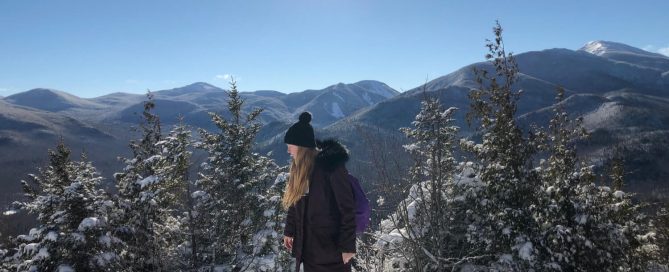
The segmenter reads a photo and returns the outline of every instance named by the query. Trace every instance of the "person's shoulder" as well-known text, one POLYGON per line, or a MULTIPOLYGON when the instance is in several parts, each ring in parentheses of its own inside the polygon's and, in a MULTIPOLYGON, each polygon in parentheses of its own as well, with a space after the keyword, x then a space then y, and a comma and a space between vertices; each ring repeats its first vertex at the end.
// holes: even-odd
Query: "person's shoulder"
POLYGON ((329 172, 341 171, 341 169, 346 170, 345 165, 349 158, 349 152, 347 148, 341 143, 335 139, 331 138, 324 140, 316 140, 317 146, 321 151, 317 154, 316 159, 316 164, 324 170, 324 171, 329 172))

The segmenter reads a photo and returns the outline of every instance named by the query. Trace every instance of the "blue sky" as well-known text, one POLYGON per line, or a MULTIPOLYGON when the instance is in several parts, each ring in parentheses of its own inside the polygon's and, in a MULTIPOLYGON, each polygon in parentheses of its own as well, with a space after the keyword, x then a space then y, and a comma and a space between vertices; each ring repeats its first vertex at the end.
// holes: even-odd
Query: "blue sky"
POLYGON ((577 49, 590 40, 608 40, 624 43, 651 51, 669 53, 669 1, 471 1, 315 0, 145 1, 60 1, 0 0, 0 95, 4 96, 38 87, 54 88, 84 97, 93 97, 113 92, 140 93, 177 87, 202 81, 226 88, 228 75, 236 76, 241 91, 266 90, 289 92, 318 89, 340 82, 349 83, 367 79, 379 80, 400 91, 411 89, 430 79, 447 74, 465 65, 484 60, 484 39, 492 37, 491 29, 498 18, 504 28, 507 47, 515 53, 559 47, 577 49))

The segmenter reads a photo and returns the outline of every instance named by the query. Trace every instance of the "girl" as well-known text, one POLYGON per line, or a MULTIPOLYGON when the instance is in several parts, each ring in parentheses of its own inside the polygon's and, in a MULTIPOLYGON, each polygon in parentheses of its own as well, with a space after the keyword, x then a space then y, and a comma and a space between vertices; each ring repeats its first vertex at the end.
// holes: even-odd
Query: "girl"
POLYGON ((288 210, 284 232, 284 245, 296 259, 296 271, 300 271, 300 263, 303 263, 305 272, 320 271, 351 271, 351 259, 356 252, 355 241, 355 199, 352 187, 348 179, 348 172, 345 165, 349 157, 346 148, 335 140, 315 141, 313 129, 310 123, 312 115, 308 112, 303 112, 299 117, 299 121, 290 127, 284 137, 284 141, 292 158, 289 180, 281 203, 288 210))

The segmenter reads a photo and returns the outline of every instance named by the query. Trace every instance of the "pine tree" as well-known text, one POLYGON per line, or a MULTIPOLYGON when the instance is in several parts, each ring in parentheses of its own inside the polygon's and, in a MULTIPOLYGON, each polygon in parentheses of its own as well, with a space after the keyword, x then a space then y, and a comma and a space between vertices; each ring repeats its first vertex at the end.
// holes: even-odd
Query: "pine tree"
POLYGON ((196 207, 198 214, 205 222, 206 230, 201 238, 202 259, 213 267, 220 266, 234 271, 247 269, 253 265, 258 254, 258 244, 254 245, 254 237, 267 221, 261 212, 263 200, 261 196, 271 184, 277 173, 277 166, 271 159, 252 152, 255 138, 261 126, 257 119, 263 109, 254 109, 245 116, 241 113, 244 100, 240 97, 235 81, 232 81, 229 93, 228 110, 231 116, 229 121, 218 114, 210 113, 213 122, 219 130, 216 134, 200 129, 202 142, 196 145, 210 155, 202 165, 197 184, 200 190, 194 193, 198 201, 196 207))
MULTIPOLYGON (((654 225, 655 230, 657 233, 657 244, 659 248, 658 255, 661 256, 669 256, 669 202, 666 202, 664 206, 659 208, 656 214, 654 225)), ((669 271, 669 258, 666 258, 663 260, 660 258, 658 262, 659 265, 664 265, 665 271, 669 271)))
POLYGON ((587 134, 581 124, 581 119, 571 120, 564 107, 564 90, 559 87, 557 101, 554 110, 554 116, 551 120, 544 147, 550 156, 540 164, 542 183, 539 194, 539 204, 533 216, 541 228, 539 234, 539 254, 536 267, 543 270, 562 271, 590 271, 594 270, 613 271, 644 271, 656 254, 645 216, 639 212, 640 206, 632 203, 631 196, 621 191, 624 185, 623 168, 621 159, 614 163, 609 174, 615 189, 603 186, 595 186, 596 175, 592 172, 593 166, 582 164, 576 153, 576 142, 585 138, 587 134))
POLYGON ((454 176, 457 165, 453 156, 456 136, 458 127, 452 125, 455 108, 443 109, 438 99, 427 96, 422 102, 421 110, 412 123, 415 128, 403 128, 399 129, 414 142, 405 146, 405 148, 415 161, 409 175, 412 186, 409 198, 400 204, 397 213, 391 218, 396 220, 397 228, 405 229, 403 242, 398 248, 409 251, 402 254, 408 257, 408 269, 415 270, 428 270, 433 271, 450 270, 461 247, 461 242, 464 237, 464 227, 461 214, 457 214, 458 202, 454 201, 460 189, 455 186, 454 176))
POLYGON ((512 54, 505 51, 501 25, 497 24, 494 28, 495 40, 487 43, 489 52, 486 56, 495 71, 475 69, 476 80, 479 86, 469 94, 471 111, 467 115, 468 122, 478 124, 477 129, 481 137, 481 143, 476 144, 472 141, 462 141, 462 147, 474 155, 477 171, 477 177, 484 185, 472 210, 476 213, 471 216, 473 221, 468 230, 468 237, 474 248, 483 248, 478 254, 494 256, 483 263, 502 269, 526 270, 530 268, 534 259, 534 244, 531 238, 536 227, 531 216, 531 211, 535 206, 535 190, 539 180, 530 162, 535 150, 532 137, 524 137, 515 119, 517 104, 520 93, 512 90, 513 86, 517 79, 518 67, 512 54))
POLYGON ((614 156, 611 161, 611 166, 609 178, 610 178, 612 182, 612 186, 614 190, 623 190, 624 180, 624 161, 622 157, 621 151, 617 150, 614 156))
MULTIPOLYGON (((8 257, 7 255, 9 254, 6 245, 2 242, 0 242, 0 269, 7 270, 9 269, 8 264, 9 260, 5 260, 6 257, 8 257)), ((3 233, 0 233, 0 237, 2 234, 3 233)))
POLYGON ((189 149, 191 145, 191 131, 181 121, 172 129, 169 134, 156 144, 160 152, 155 159, 155 174, 160 181, 160 197, 156 198, 158 206, 162 209, 159 220, 162 224, 157 225, 156 234, 161 236, 158 240, 161 244, 163 256, 159 257, 168 269, 173 270, 177 269, 184 270, 198 268, 197 257, 197 245, 194 241, 195 233, 198 229, 193 216, 193 202, 190 196, 191 188, 189 180, 189 171, 192 153, 189 149))
POLYGON ((101 177, 84 155, 81 162, 70 161, 70 151, 61 140, 56 149, 49 152, 49 164, 36 175, 31 175, 32 183, 22 181, 25 194, 30 201, 19 203, 20 207, 36 215, 40 226, 31 229, 29 235, 19 235, 16 240, 18 246, 17 251, 13 258, 16 262, 13 268, 19 271, 55 271, 60 268, 69 268, 81 271, 115 271, 119 269, 117 250, 119 240, 113 236, 108 225, 108 216, 113 206, 106 193, 100 187, 101 177))
POLYGON ((294 260, 288 251, 283 248, 282 237, 286 214, 283 210, 281 200, 289 174, 287 165, 277 170, 279 173, 274 182, 261 196, 261 206, 260 210, 264 217, 265 225, 254 234, 253 244, 257 246, 254 251, 256 256, 254 264, 248 268, 253 271, 290 271, 295 267, 294 260))
POLYGON ((14 262, 14 257, 13 259, 12 255, 6 245, 2 244, 0 244, 0 271, 10 271, 14 262))
POLYGON ((143 122, 140 126, 142 138, 138 141, 131 141, 130 145, 133 155, 132 159, 123 159, 126 165, 124 171, 115 174, 118 192, 117 205, 119 210, 114 222, 118 236, 122 238, 126 246, 122 257, 125 267, 133 271, 156 271, 166 269, 164 261, 166 238, 162 232, 175 222, 169 219, 169 208, 173 205, 165 204, 173 200, 170 184, 157 175, 158 163, 160 156, 161 150, 158 144, 162 139, 160 121, 158 116, 152 113, 155 106, 153 95, 149 92, 144 103, 143 122))

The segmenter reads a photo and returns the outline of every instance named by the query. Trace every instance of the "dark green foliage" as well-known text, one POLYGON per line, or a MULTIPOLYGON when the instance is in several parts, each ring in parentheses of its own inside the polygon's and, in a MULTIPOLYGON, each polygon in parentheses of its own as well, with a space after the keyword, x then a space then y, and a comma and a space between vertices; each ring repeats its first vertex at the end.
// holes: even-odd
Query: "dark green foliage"
POLYGON ((166 212, 163 201, 169 191, 162 189, 165 185, 156 174, 157 164, 156 166, 157 156, 161 153, 157 144, 162 140, 160 121, 158 116, 152 113, 155 107, 153 100, 153 95, 149 92, 145 101, 142 121, 140 125, 141 139, 137 141, 131 141, 130 146, 134 157, 130 159, 123 159, 126 165, 124 171, 115 174, 116 184, 118 194, 116 207, 119 209, 114 219, 115 231, 123 241, 126 247, 121 256, 125 266, 130 270, 143 271, 154 271, 164 269, 164 264, 160 256, 164 256, 160 230, 166 223, 166 212))
POLYGON ((21 235, 16 238, 16 253, 11 257, 10 264, 3 264, 17 270, 55 271, 60 267, 69 267, 82 271, 107 271, 119 269, 117 250, 118 241, 109 230, 108 217, 111 212, 112 204, 107 195, 99 186, 102 179, 84 155, 79 163, 70 160, 70 151, 61 141, 55 150, 49 150, 49 165, 39 170, 39 175, 31 175, 33 183, 23 181, 24 191, 29 201, 19 203, 22 208, 36 215, 39 223, 28 235, 21 235))
POLYGON ((512 54, 506 52, 502 36, 502 28, 498 23, 493 30, 496 39, 487 43, 488 52, 487 57, 495 71, 475 70, 476 80, 480 87, 470 92, 471 112, 467 114, 469 123, 476 119, 482 143, 478 144, 468 141, 463 141, 463 148, 474 155, 475 163, 479 166, 478 177, 484 186, 476 206, 472 208, 479 218, 474 230, 470 230, 473 242, 482 246, 480 254, 496 256, 490 260, 499 259, 500 265, 509 266, 514 269, 528 269, 523 264, 507 264, 503 255, 509 255, 519 259, 517 248, 531 242, 532 231, 537 229, 536 223, 531 220, 532 208, 536 206, 535 191, 539 181, 538 176, 531 166, 531 158, 536 152, 532 135, 524 138, 515 118, 517 103, 520 93, 512 90, 513 85, 517 79, 518 67, 512 54))
POLYGON ((263 245, 254 242, 254 236, 267 220, 260 211, 263 203, 261 195, 269 188, 277 173, 277 166, 268 158, 252 152, 255 138, 261 126, 257 118, 263 109, 256 109, 245 115, 241 112, 244 101, 240 96, 234 80, 229 93, 228 110, 231 116, 229 120, 215 113, 210 113, 212 120, 218 129, 216 133, 200 130, 201 142, 197 146, 210 154, 207 160, 202 166, 197 183, 198 189, 202 190, 196 193, 198 200, 196 208, 206 230, 199 239, 202 251, 201 261, 212 266, 221 265, 234 270, 245 269, 249 267, 263 245))

